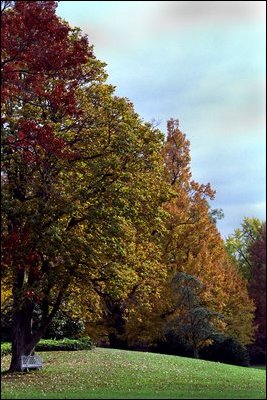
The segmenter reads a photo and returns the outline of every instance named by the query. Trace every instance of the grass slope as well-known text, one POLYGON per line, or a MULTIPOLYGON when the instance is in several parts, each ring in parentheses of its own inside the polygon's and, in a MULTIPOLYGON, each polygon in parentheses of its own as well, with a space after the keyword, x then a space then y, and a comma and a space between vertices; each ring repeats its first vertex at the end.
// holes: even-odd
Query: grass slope
POLYGON ((41 354, 44 361, 44 367, 42 371, 11 375, 5 372, 11 356, 4 357, 2 361, 2 398, 23 399, 73 399, 77 398, 82 399, 168 399, 262 399, 266 397, 265 378, 265 370, 234 366, 212 362, 181 357, 158 354, 99 348, 98 349, 67 352, 45 352, 41 354))

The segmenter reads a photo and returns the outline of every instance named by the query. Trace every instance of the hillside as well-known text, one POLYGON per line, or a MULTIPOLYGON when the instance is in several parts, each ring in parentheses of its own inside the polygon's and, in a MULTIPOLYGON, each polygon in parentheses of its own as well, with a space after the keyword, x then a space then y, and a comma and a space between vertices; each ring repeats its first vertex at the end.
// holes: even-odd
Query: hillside
POLYGON ((123 398, 186 399, 232 399, 236 398, 249 399, 265 399, 265 370, 241 367, 181 357, 158 354, 126 351, 112 349, 96 348, 90 351, 54 352, 47 352, 41 353, 44 363, 44 370, 37 372, 33 371, 27 374, 18 373, 12 376, 5 372, 8 366, 9 356, 2 358, 2 398, 25 398, 29 399, 46 398, 77 398, 86 399, 95 398, 116 399, 123 398))

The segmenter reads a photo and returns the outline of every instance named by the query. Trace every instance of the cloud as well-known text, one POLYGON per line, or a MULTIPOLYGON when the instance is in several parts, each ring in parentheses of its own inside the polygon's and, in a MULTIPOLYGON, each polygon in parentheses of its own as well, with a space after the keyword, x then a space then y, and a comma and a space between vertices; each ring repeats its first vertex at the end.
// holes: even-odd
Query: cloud
POLYGON ((229 235, 234 233, 234 230, 241 226, 241 224, 245 217, 256 218, 260 219, 262 221, 266 221, 266 203, 264 202, 245 203, 241 204, 235 204, 227 205, 223 207, 220 207, 220 204, 212 204, 212 208, 223 208, 224 214, 224 219, 217 221, 217 226, 223 238, 225 238, 229 235))
POLYGON ((189 26, 203 24, 225 23, 230 24, 240 21, 251 21, 260 19, 264 20, 264 16, 266 11, 266 5, 264 1, 165 1, 161 6, 160 15, 158 19, 161 23, 158 27, 171 28, 179 26, 179 28, 189 26))
POLYGON ((266 29, 265 16, 266 4, 262 1, 160 1, 154 2, 142 1, 114 1, 66 2, 59 2, 59 8, 64 11, 66 19, 86 32, 94 46, 96 56, 107 63, 107 71, 109 75, 109 83, 117 86, 116 94, 127 97, 132 101, 138 114, 148 121, 154 119, 162 121, 159 128, 166 132, 166 120, 172 117, 179 118, 181 128, 191 143, 192 168, 193 178, 202 183, 210 182, 217 193, 212 206, 224 209, 226 219, 218 222, 224 235, 232 232, 241 222, 244 216, 263 216, 265 204, 265 124, 266 42, 265 35, 266 29))
POLYGON ((104 51, 108 54, 116 55, 120 52, 125 53, 131 52, 133 48, 137 48, 153 34, 150 29, 149 22, 156 15, 158 8, 157 3, 145 1, 92 1, 88 2, 76 2, 84 4, 80 7, 85 10, 80 16, 80 21, 79 25, 91 38, 93 42, 100 51, 104 51))
MULTIPOLYGON (((210 182, 212 187, 216 190, 215 200, 211 204, 212 208, 222 208, 226 217, 218 223, 218 227, 224 237, 235 230, 240 224, 244 217, 257 217, 263 220, 266 219, 266 172, 265 145, 257 140, 252 135, 249 142, 242 141, 234 138, 226 138, 225 143, 218 141, 216 146, 215 142, 205 149, 205 145, 199 152, 191 152, 192 158, 192 166, 193 178, 202 183, 210 182)), ((203 143, 208 143, 204 138, 203 143)))

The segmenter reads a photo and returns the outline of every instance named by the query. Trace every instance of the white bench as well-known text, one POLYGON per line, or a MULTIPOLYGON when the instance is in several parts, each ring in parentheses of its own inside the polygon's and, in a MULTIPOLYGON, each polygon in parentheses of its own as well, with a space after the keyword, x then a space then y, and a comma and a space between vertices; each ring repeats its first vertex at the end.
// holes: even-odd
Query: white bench
POLYGON ((21 369, 22 371, 30 369, 38 369, 38 370, 42 368, 43 364, 41 357, 37 355, 30 355, 28 356, 21 356, 21 369))

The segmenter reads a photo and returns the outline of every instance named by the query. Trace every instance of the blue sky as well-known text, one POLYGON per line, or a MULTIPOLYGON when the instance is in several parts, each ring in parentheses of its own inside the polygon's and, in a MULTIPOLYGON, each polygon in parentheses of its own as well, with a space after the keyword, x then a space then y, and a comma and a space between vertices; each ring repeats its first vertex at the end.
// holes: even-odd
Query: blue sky
POLYGON ((216 191, 216 198, 211 204, 212 208, 223 208, 225 218, 217 223, 223 237, 233 233, 245 216, 266 219, 266 122, 265 114, 266 80, 266 1, 71 1, 60 1, 56 13, 72 25, 80 27, 94 46, 94 54, 101 60, 107 63, 106 70, 109 75, 108 82, 116 86, 116 94, 131 99, 138 114, 148 121, 156 120, 161 130, 165 132, 167 120, 172 117, 180 120, 180 127, 191 143, 191 165, 193 178, 201 183, 209 182, 216 191))

